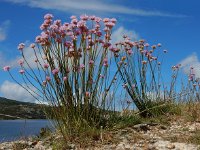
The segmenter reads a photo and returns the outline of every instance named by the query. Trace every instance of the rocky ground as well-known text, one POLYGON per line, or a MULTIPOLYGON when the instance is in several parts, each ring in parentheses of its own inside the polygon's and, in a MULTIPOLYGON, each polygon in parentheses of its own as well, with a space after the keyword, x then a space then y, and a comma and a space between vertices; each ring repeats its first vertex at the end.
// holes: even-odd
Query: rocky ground
MULTIPOLYGON (((79 144, 70 144, 68 149, 72 149, 105 150, 161 150, 200 150, 200 135, 200 122, 189 122, 175 121, 169 124, 163 125, 155 123, 145 123, 114 130, 102 133, 100 140, 91 141, 87 143, 89 146, 84 148, 79 144)), ((23 150, 21 149, 28 150, 50 150, 54 148, 51 146, 52 140, 56 139, 51 137, 47 137, 42 140, 31 139, 27 140, 22 140, 13 142, 9 142, 0 144, 0 150, 23 150)), ((58 139, 60 137, 55 137, 58 139)))

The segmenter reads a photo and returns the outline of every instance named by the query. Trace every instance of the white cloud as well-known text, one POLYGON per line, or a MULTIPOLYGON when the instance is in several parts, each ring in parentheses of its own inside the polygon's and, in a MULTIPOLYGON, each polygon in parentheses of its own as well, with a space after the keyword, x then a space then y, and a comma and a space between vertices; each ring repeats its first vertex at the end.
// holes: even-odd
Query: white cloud
POLYGON ((152 11, 140 9, 132 8, 107 2, 106 0, 100 0, 102 1, 94 0, 69 0, 48 0, 48 2, 45 0, 5 0, 7 1, 15 3, 17 3, 30 6, 30 7, 34 7, 38 8, 47 9, 47 10, 52 9, 62 11, 64 12, 77 13, 77 11, 81 13, 92 12, 98 12, 124 14, 134 15, 141 16, 153 16, 172 17, 187 17, 184 15, 174 14, 161 12, 159 11, 152 11))
POLYGON ((7 65, 9 65, 13 67, 13 66, 16 67, 17 66, 16 63, 17 63, 15 59, 10 59, 6 58, 4 54, 1 52, 0 53, 0 68, 2 68, 7 65))
MULTIPOLYGON (((36 57, 33 49, 29 47, 26 47, 26 49, 25 47, 23 51, 24 55, 24 56, 27 62, 32 69, 38 68, 37 67, 37 63, 35 63, 35 61, 36 57)), ((38 58, 38 59, 40 62, 41 64, 43 61, 41 55, 40 55, 38 50, 36 50, 36 54, 38 58)), ((21 58, 19 57, 17 57, 15 61, 16 62, 21 58)), ((28 68, 28 67, 25 63, 25 67, 28 68)))
POLYGON ((190 72, 190 67, 194 67, 194 72, 196 75, 196 77, 200 78, 200 59, 199 61, 198 57, 196 53, 193 53, 193 54, 187 57, 180 62, 181 65, 184 73, 187 74, 191 73, 190 72))
POLYGON ((112 35, 112 43, 114 43, 118 42, 123 41, 123 36, 126 35, 134 41, 139 39, 139 35, 133 30, 128 30, 121 26, 122 27, 120 27, 113 32, 112 35))
POLYGON ((12 82, 5 80, 7 81, 4 81, 0 87, 0 91, 4 97, 15 100, 23 101, 28 102, 36 102, 36 101, 31 95, 31 94, 26 91, 26 90, 16 83, 12 82))
POLYGON ((10 22, 11 21, 8 20, 4 21, 4 22, 0 24, 0 41, 4 41, 7 37, 7 30, 10 24, 10 22))
MULTIPOLYGON (((18 63, 19 60, 23 58, 22 57, 19 52, 19 55, 12 59, 7 58, 1 51, 0 54, 0 66, 1 68, 7 65, 11 66, 11 68, 16 68, 21 66, 18 63)), ((30 42, 25 42, 25 43, 27 47, 25 47, 23 51, 24 55, 25 58, 31 68, 33 69, 37 68, 37 63, 35 63, 35 61, 36 57, 33 49, 29 47, 30 42)), ((43 62, 41 55, 40 55, 38 50, 36 50, 36 55, 38 56, 38 60, 43 64, 42 62, 43 62)), ((27 68, 29 67, 26 64, 24 60, 24 67, 27 68)))

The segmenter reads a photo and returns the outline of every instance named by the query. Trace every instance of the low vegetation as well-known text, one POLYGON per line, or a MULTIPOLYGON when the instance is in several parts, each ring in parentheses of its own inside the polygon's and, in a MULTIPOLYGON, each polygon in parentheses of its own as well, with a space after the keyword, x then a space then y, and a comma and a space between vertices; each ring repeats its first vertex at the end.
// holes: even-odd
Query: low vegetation
MULTIPOLYGON (((55 143, 54 147, 67 146, 71 142, 78 142, 84 145, 88 140, 101 141, 103 134, 110 130, 124 128, 140 123, 152 123, 169 124, 175 118, 183 117, 192 121, 197 121, 199 118, 199 102, 200 82, 199 78, 195 76, 195 70, 191 65, 190 72, 186 81, 179 83, 178 75, 181 69, 181 63, 170 67, 171 74, 169 74, 170 83, 166 84, 162 74, 162 67, 163 60, 161 56, 166 54, 168 50, 163 50, 161 44, 151 45, 144 40, 133 41, 126 35, 123 36, 123 40, 113 44, 112 30, 117 22, 116 18, 101 18, 94 16, 81 15, 79 20, 76 16, 71 16, 71 21, 63 23, 59 20, 53 20, 53 15, 49 14, 44 16, 44 22, 40 27, 42 31, 40 35, 36 37, 36 41, 30 45, 31 50, 34 51, 35 57, 34 63, 37 65, 32 66, 24 54, 25 47, 25 43, 20 43, 18 47, 22 57, 19 61, 20 73, 24 83, 18 82, 13 76, 9 66, 5 66, 4 70, 8 72, 12 79, 25 89, 36 99, 40 102, 47 102, 52 111, 46 112, 48 118, 53 119, 57 130, 61 136, 59 140, 61 143, 55 143), (118 105, 121 101, 122 108, 118 105)), ((192 137, 198 142, 198 136, 192 137)))

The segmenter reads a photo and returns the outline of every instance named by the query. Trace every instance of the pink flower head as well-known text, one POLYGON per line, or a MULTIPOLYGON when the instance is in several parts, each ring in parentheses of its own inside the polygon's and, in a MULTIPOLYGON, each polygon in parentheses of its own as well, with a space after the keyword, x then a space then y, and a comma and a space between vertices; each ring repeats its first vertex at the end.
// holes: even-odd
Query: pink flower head
POLYGON ((46 76, 46 81, 50 81, 52 79, 48 76, 46 76))
POLYGON ((46 14, 44 17, 44 19, 52 19, 53 17, 53 15, 51 14, 46 14))
POLYGON ((95 16, 93 15, 94 16, 90 16, 89 19, 91 20, 95 20, 95 16))
POLYGON ((133 90, 136 86, 135 84, 132 84, 131 88, 132 87, 133 90))
POLYGON ((98 23, 103 20, 99 17, 95 17, 95 21, 98 23))
POLYGON ((128 87, 127 83, 126 83, 122 85, 124 87, 122 88, 127 88, 128 87))
POLYGON ((47 69, 49 66, 49 64, 44 64, 44 68, 47 69))
POLYGON ((26 72, 22 69, 20 70, 19 71, 20 74, 24 74, 26 72))
POLYGON ((71 19, 76 19, 76 15, 75 17, 74 15, 69 18, 71 19))
POLYGON ((66 81, 67 79, 66 75, 64 78, 63 76, 63 80, 66 81))
POLYGON ((52 70, 53 75, 55 75, 59 73, 59 69, 55 68, 56 69, 52 70))
POLYGON ((23 58, 22 60, 21 58, 18 62, 20 66, 21 65, 22 66, 24 62, 23 58))
POLYGON ((109 20, 113 23, 116 23, 117 22, 116 18, 113 18, 109 20))
POLYGON ((108 63, 108 58, 104 58, 103 62, 106 63, 108 63))
POLYGON ((119 61, 118 64, 119 65, 121 66, 123 63, 123 61, 119 61))
POLYGON ((43 86, 46 86, 47 82, 45 81, 43 81, 43 86))
POLYGON ((37 57, 34 61, 37 63, 38 61, 37 57))
POLYGON ((145 43, 144 45, 145 47, 149 47, 149 43, 145 43))
POLYGON ((93 65, 94 63, 93 59, 92 61, 91 59, 89 62, 89 65, 93 65))
POLYGON ((133 51, 131 50, 129 50, 127 51, 128 55, 134 54, 133 53, 133 51))
POLYGON ((115 27, 115 24, 111 22, 107 22, 106 24, 105 22, 105 26, 111 29, 114 25, 115 27))
POLYGON ((84 64, 80 64, 80 69, 84 69, 85 67, 85 65, 84 64))
POLYGON ((35 44, 33 42, 31 45, 30 43, 30 47, 34 49, 35 48, 35 44))
POLYGON ((87 97, 91 96, 90 95, 90 92, 86 92, 85 95, 87 97))
POLYGON ((100 73, 100 78, 104 78, 105 76, 101 74, 100 73))
POLYGON ((142 61, 142 63, 143 65, 147 64, 147 61, 143 60, 145 61, 142 61))
POLYGON ((72 47, 72 43, 68 41, 64 43, 64 47, 65 46, 69 48, 71 45, 72 47))
POLYGON ((4 66, 3 69, 5 71, 9 71, 11 67, 9 66, 4 66))
POLYGON ((103 21, 105 23, 110 21, 110 19, 108 18, 104 18, 103 21))
POLYGON ((108 67, 108 64, 106 63, 104 63, 103 66, 108 67))
POLYGON ((89 15, 88 17, 85 13, 85 15, 82 15, 80 16, 81 20, 87 21, 89 19, 89 15))
POLYGON ((18 49, 22 51, 24 49, 25 45, 24 43, 20 43, 18 46, 18 49))
POLYGON ((160 47, 163 45, 160 43, 158 43, 157 46, 160 47))
POLYGON ((156 49, 156 45, 152 45, 152 49, 156 49))

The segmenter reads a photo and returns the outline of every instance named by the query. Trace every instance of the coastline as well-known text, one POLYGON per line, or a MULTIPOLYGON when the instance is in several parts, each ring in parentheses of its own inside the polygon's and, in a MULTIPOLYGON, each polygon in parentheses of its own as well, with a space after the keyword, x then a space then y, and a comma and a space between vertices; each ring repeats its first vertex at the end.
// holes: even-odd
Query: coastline
POLYGON ((61 147, 65 145, 61 143, 63 137, 56 133, 50 133, 44 137, 36 138, 32 137, 27 139, 23 139, 15 141, 9 142, 0 143, 0 150, 6 150, 10 149, 21 150, 50 150, 54 149, 56 150, 63 149, 67 150, 68 149, 78 149, 82 150, 86 149, 97 150, 127 150, 131 149, 142 150, 179 150, 177 149, 186 150, 198 150, 200 147, 200 145, 193 143, 192 145, 191 141, 184 141, 184 138, 188 138, 188 136, 193 137, 200 128, 200 122, 189 122, 185 123, 180 121, 171 122, 169 126, 161 124, 149 124, 145 123, 118 129, 110 131, 106 131, 102 133, 102 139, 94 140, 96 139, 89 140, 86 142, 76 141, 76 143, 71 143, 65 147, 61 147), (56 143, 58 147, 54 148, 56 143))

